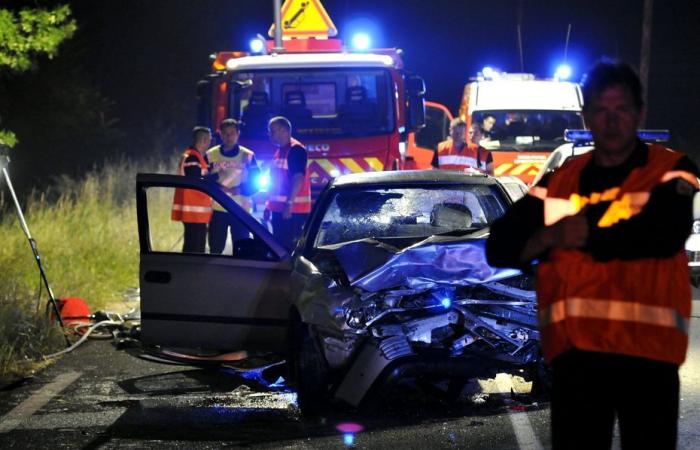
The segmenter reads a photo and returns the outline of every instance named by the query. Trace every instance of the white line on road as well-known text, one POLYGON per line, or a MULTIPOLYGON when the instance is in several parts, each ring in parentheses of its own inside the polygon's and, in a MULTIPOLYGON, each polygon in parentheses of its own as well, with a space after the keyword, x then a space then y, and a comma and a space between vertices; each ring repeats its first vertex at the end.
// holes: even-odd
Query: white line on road
MULTIPOLYGON (((524 450, 542 450, 543 446, 535 434, 526 412, 516 412, 510 411, 508 415, 514 430, 519 449, 524 450)), ((495 379, 499 391, 507 393, 511 393, 512 383, 511 377, 504 374, 498 374, 495 379)))
POLYGON ((49 402, 53 398, 77 379, 81 376, 81 372, 74 372, 70 371, 57 376, 54 381, 46 385, 33 394, 13 409, 0 419, 0 433, 6 433, 13 430, 30 417, 37 411, 49 402))

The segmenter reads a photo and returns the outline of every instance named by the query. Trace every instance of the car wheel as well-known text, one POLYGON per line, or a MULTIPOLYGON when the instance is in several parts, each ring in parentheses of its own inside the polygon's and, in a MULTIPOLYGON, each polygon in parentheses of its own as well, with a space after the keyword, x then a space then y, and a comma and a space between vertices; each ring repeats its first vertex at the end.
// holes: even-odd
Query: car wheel
POLYGON ((691 281, 691 285, 696 288, 700 288, 700 275, 693 275, 695 276, 691 276, 690 281, 691 281))
POLYGON ((537 362, 530 369, 530 373, 532 381, 531 396, 534 398, 546 398, 550 396, 551 392, 552 379, 551 368, 542 361, 537 362))
POLYGON ((292 320, 292 347, 290 357, 290 377, 297 390, 297 401, 303 416, 313 416, 325 411, 329 403, 328 382, 328 373, 325 361, 319 350, 318 346, 309 326, 305 324, 298 318, 292 320))

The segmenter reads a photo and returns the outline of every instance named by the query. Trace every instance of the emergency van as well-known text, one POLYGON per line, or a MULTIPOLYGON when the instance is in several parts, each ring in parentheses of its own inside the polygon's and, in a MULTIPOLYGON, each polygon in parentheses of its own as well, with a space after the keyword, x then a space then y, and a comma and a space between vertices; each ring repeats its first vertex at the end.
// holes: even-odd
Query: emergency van
POLYGON ((576 83, 554 79, 537 79, 533 74, 515 73, 504 73, 484 70, 480 75, 466 84, 461 102, 459 114, 470 126, 474 124, 482 127, 479 144, 492 151, 494 162, 494 172, 496 176, 506 175, 517 176, 529 185, 551 152, 564 142, 564 130, 584 128, 582 113, 582 95, 580 86, 576 83), (491 130, 483 129, 492 124, 491 130))
POLYGON ((281 115, 289 119, 293 127, 293 136, 305 144, 308 154, 308 167, 313 197, 333 178, 348 173, 397 169, 402 167, 406 159, 409 134, 423 128, 425 121, 424 80, 404 68, 401 50, 396 48, 355 50, 348 47, 339 39, 332 38, 338 33, 320 2, 287 0, 281 10, 282 47, 278 47, 273 39, 261 42, 258 54, 240 51, 222 51, 213 55, 212 71, 198 86, 198 124, 215 128, 225 117, 242 120, 240 143, 253 150, 264 171, 268 169, 275 150, 267 135, 267 125, 270 118, 281 115))

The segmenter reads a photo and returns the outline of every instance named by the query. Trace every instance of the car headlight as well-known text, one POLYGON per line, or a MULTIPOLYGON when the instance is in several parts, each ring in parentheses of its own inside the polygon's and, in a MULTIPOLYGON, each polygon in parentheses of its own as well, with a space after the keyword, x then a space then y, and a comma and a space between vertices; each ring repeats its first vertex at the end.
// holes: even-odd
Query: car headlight
POLYGON ((700 220, 694 220, 692 226, 692 233, 695 234, 700 234, 700 220))

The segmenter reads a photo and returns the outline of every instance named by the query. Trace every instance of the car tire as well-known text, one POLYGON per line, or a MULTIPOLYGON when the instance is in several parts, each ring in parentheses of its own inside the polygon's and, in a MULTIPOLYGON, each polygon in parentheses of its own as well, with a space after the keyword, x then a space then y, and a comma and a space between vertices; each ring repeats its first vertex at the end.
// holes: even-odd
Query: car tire
POLYGON ((544 361, 540 361, 532 366, 529 371, 531 376, 530 377, 532 381, 531 397, 536 398, 547 398, 550 396, 552 387, 552 376, 551 369, 544 361))
POLYGON ((292 319, 291 336, 291 352, 289 356, 290 365, 290 378, 297 389, 297 403, 303 415, 308 417, 318 415, 326 410, 329 404, 328 381, 328 372, 326 363, 320 352, 314 335, 308 325, 301 322, 298 316, 292 319))
POLYGON ((691 285, 696 288, 700 288, 700 275, 694 275, 690 277, 691 285))

